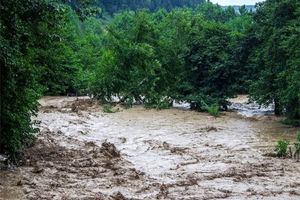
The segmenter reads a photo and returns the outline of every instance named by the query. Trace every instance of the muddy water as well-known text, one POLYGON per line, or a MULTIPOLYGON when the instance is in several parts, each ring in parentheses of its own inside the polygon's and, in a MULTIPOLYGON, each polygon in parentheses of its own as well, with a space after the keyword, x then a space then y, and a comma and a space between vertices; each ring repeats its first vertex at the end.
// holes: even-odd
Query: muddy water
POLYGON ((229 100, 231 103, 230 107, 229 105, 229 110, 231 110, 235 112, 240 115, 247 117, 260 116, 267 116, 274 115, 274 105, 265 106, 261 106, 254 102, 249 102, 248 95, 239 95, 239 96, 233 99, 229 99, 229 100))
MULTIPOLYGON (((263 156, 264 152, 271 151, 278 139, 294 139, 299 129, 287 127, 279 123, 279 119, 271 115, 255 114, 250 116, 232 112, 224 112, 218 119, 207 114, 179 109, 158 110, 146 109, 141 106, 137 106, 127 110, 120 107, 121 112, 111 114, 103 113, 101 106, 86 98, 81 99, 62 97, 46 97, 41 100, 42 107, 38 116, 41 121, 39 138, 34 147, 28 150, 26 154, 28 159, 24 166, 13 172, 2 171, 0 183, 0 199, 177 199, 300 199, 300 163, 290 159, 280 159, 263 156), (113 143, 120 152, 120 157, 115 157, 103 150, 103 143, 113 143)), ((241 97, 235 101, 245 101, 245 97, 241 97)))

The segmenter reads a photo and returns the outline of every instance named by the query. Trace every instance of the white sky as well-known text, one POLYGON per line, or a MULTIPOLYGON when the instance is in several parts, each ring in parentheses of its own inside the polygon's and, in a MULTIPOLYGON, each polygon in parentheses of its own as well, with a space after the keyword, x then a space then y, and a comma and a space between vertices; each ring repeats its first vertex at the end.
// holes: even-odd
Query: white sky
POLYGON ((255 5, 255 3, 263 1, 264 0, 209 0, 213 3, 218 3, 220 5, 255 5))

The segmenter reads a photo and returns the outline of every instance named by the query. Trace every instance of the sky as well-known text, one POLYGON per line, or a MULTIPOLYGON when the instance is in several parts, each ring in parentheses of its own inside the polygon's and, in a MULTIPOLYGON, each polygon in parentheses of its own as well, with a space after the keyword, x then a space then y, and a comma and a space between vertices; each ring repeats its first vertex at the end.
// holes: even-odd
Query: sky
POLYGON ((263 1, 264 0, 211 0, 211 2, 216 3, 218 3, 220 5, 255 5, 255 3, 263 1))

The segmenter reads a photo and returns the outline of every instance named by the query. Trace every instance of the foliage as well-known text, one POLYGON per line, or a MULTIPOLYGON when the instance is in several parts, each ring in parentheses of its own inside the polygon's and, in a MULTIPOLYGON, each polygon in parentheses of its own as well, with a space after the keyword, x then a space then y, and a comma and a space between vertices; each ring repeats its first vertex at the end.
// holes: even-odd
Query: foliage
MULTIPOLYGON (((0 38, 1 52, 0 50, 1 66, 1 112, 0 151, 10 153, 13 159, 21 153, 23 149, 26 140, 32 137, 32 133, 38 131, 33 127, 34 123, 31 120, 31 116, 36 114, 38 106, 37 100, 40 96, 41 87, 37 82, 37 66, 32 62, 33 56, 31 48, 39 46, 40 41, 44 38, 48 37, 48 33, 39 33, 39 29, 51 24, 52 20, 57 20, 60 16, 59 8, 45 1, 1 1, 0 6, 0 21, 1 27, 0 38), (51 13, 56 15, 49 15, 51 13)), ((42 42, 47 43, 49 40, 42 42)))
POLYGON ((300 19, 299 1, 293 0, 282 0, 278 1, 272 0, 268 0, 259 4, 257 11, 254 16, 254 20, 256 24, 256 32, 255 36, 259 42, 255 50, 257 59, 259 57, 258 78, 253 80, 250 90, 252 97, 252 99, 263 105, 268 105, 274 102, 276 114, 284 114, 291 119, 300 119, 300 47, 299 27, 300 19))
POLYGON ((183 99, 191 102, 194 109, 201 110, 204 105, 216 103, 225 109, 227 108, 228 102, 225 100, 235 94, 234 86, 236 74, 235 66, 234 66, 231 54, 232 50, 231 45, 232 40, 229 29, 222 24, 217 22, 196 20, 194 26, 191 31, 188 43, 188 50, 185 55, 185 69, 187 77, 186 79, 189 87, 184 88, 181 93, 185 95, 183 99))
POLYGON ((41 77, 40 82, 45 88, 44 95, 63 95, 67 94, 76 95, 85 95, 88 93, 89 81, 95 70, 98 66, 101 49, 101 44, 102 28, 100 22, 94 18, 88 17, 84 22, 80 21, 75 12, 68 7, 66 7, 66 11, 64 17, 65 26, 56 31, 59 36, 59 40, 53 42, 45 48, 45 47, 38 49, 35 53, 36 60, 42 63, 43 67, 41 70, 41 77))
POLYGON ((154 24, 150 19, 150 15, 143 11, 140 11, 135 14, 128 12, 118 17, 113 25, 107 28, 109 33, 105 39, 106 48, 103 53, 99 68, 96 72, 95 78, 92 82, 92 91, 94 96, 105 101, 110 101, 113 96, 118 96, 121 102, 125 102, 142 101, 146 104, 152 104, 156 102, 160 102, 165 92, 163 87, 161 87, 161 82, 165 81, 160 76, 164 74, 162 66, 158 60, 155 51, 157 41, 155 40, 158 36, 158 32, 155 28, 154 24))
POLYGON ((213 4, 214 3, 206 2, 208 3, 203 3, 198 5, 195 10, 196 12, 201 14, 202 16, 203 14, 204 19, 210 21, 222 22, 223 23, 229 21, 229 20, 234 18, 237 17, 237 13, 235 12, 234 8, 230 6, 225 9, 224 10, 221 6, 213 4))
MULTIPOLYGON (((5 0, 0 1, 0 47, 1 83, 0 136, 0 152, 10 154, 12 160, 16 161, 29 141, 38 130, 35 126, 37 122, 31 120, 31 116, 36 115, 38 108, 38 104, 37 99, 40 98, 43 88, 39 83, 44 74, 43 69, 50 66, 50 61, 56 62, 56 56, 64 53, 69 49, 58 43, 60 34, 65 24, 64 16, 66 7, 59 1, 54 0, 50 1, 46 0, 17 0, 15 1, 5 0), (46 47, 49 47, 53 50, 57 49, 54 54, 48 55, 49 51, 46 47)), ((61 67, 59 71, 64 70, 69 70, 61 67)), ((58 63, 64 64, 63 61, 58 63)), ((57 68, 56 65, 51 67, 57 68)))
POLYGON ((216 102, 226 109, 228 103, 226 99, 235 95, 234 84, 236 72, 231 53, 234 47, 231 43, 235 39, 231 36, 230 31, 226 26, 218 22, 210 21, 205 21, 198 13, 188 9, 180 9, 167 13, 164 9, 152 14, 146 11, 128 12, 117 16, 113 24, 107 28, 108 33, 104 39, 105 49, 100 62, 100 66, 97 70, 94 78, 91 83, 91 90, 94 96, 105 101, 110 101, 113 96, 118 96, 122 102, 127 102, 141 101, 148 107, 162 108, 171 106, 174 100, 191 102, 194 109, 202 110, 203 104, 212 104, 216 102))
POLYGON ((274 150, 276 151, 278 157, 287 157, 288 155, 287 149, 289 144, 289 141, 279 140, 274 150))
POLYGON ((102 14, 108 13, 109 15, 113 15, 116 13, 120 13, 124 11, 134 11, 140 9, 148 9, 152 12, 154 12, 162 8, 163 8, 169 11, 175 8, 187 6, 188 7, 195 7, 196 5, 204 2, 204 0, 98 0, 95 4, 104 9, 102 14))
POLYGON ((206 106, 205 108, 209 113, 211 115, 215 117, 218 117, 220 114, 219 109, 219 105, 217 104, 213 104, 210 106, 206 106))
POLYGON ((296 138, 296 142, 294 144, 295 151, 293 155, 292 150, 290 146, 289 151, 288 153, 287 150, 287 149, 289 145, 289 141, 279 140, 277 145, 276 146, 274 150, 277 152, 277 156, 280 157, 285 157, 290 156, 291 158, 294 154, 294 158, 297 159, 299 159, 300 153, 300 132, 298 132, 296 138))

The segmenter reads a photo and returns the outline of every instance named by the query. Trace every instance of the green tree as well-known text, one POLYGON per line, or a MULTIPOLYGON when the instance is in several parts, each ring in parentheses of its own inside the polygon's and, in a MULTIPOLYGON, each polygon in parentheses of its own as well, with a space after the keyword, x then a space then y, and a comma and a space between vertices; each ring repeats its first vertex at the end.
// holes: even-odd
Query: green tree
POLYGON ((164 9, 152 14, 143 11, 133 12, 127 12, 117 17, 114 23, 111 27, 107 28, 108 32, 104 42, 105 46, 105 51, 98 69, 92 83, 94 96, 106 101, 110 101, 113 96, 119 96, 121 100, 132 102, 135 100, 144 102, 146 106, 161 107, 165 107, 175 100, 179 101, 184 100, 191 102, 194 108, 200 110, 205 110, 203 107, 217 103, 221 106, 226 109, 228 103, 225 99, 233 96, 236 71, 236 65, 233 58, 234 41, 229 28, 220 22, 210 21, 205 21, 201 15, 190 9, 180 9, 167 13, 164 9))
POLYGON ((275 104, 275 114, 285 114, 292 119, 300 119, 300 114, 299 110, 300 102, 300 89, 299 84, 300 78, 299 74, 300 68, 299 60, 300 56, 299 45, 300 47, 299 26, 300 13, 299 10, 300 5, 299 1, 293 0, 282 0, 278 1, 268 0, 260 4, 254 17, 258 30, 256 36, 260 41, 261 45, 259 45, 257 51, 259 56, 262 59, 259 68, 259 78, 253 81, 251 88, 252 99, 256 100, 261 104, 268 105, 274 102, 275 104))
POLYGON ((203 15, 204 19, 204 20, 221 22, 223 23, 230 20, 231 19, 235 18, 237 14, 236 13, 234 9, 230 5, 228 8, 224 9, 219 5, 214 4, 210 2, 206 2, 208 3, 203 3, 196 6, 195 12, 200 14, 203 15))
POLYGON ((169 11, 173 10, 172 9, 186 6, 189 7, 194 7, 199 4, 205 2, 204 0, 98 0, 96 4, 103 8, 103 13, 108 13, 109 15, 113 15, 116 13, 120 13, 127 10, 128 11, 135 11, 139 9, 147 9, 153 12, 163 8, 169 11))
POLYGON ((257 71, 260 63, 260 59, 257 53, 257 48, 260 44, 259 40, 256 36, 256 32, 257 28, 252 16, 253 14, 252 12, 248 12, 245 6, 241 6, 239 13, 235 18, 231 19, 225 23, 231 31, 231 35, 233 39, 232 41, 233 57, 235 67, 238 72, 237 79, 235 85, 237 93, 243 93, 248 94, 250 85, 252 80, 256 79, 257 75, 257 71))
MULTIPOLYGON (((33 133, 38 131, 34 127, 35 122, 31 120, 31 116, 37 114, 38 104, 37 100, 41 95, 42 86, 38 83, 41 77, 41 71, 44 65, 45 58, 43 58, 43 52, 46 52, 45 48, 49 47, 58 40, 61 27, 65 25, 64 16, 66 7, 62 3, 62 1, 54 0, 18 0, 14 1, 6 0, 0 1, 0 44, 1 86, 0 133, 0 152, 11 154, 11 159, 16 161, 17 157, 21 154, 24 148, 33 137, 33 133)), ((82 3, 88 6, 88 1, 76 1, 82 3)), ((76 6, 78 13, 80 13, 80 7, 76 6)), ((52 60, 55 58, 50 56, 52 60)))
POLYGON ((143 11, 139 11, 136 14, 128 12, 123 15, 121 15, 116 19, 115 24, 107 28, 109 34, 105 40, 106 46, 107 48, 104 53, 103 59, 94 81, 93 93, 97 97, 103 100, 110 100, 114 96, 119 96, 122 101, 126 101, 141 100, 147 105, 159 104, 162 96, 162 92, 163 88, 159 87, 161 81, 160 76, 163 72, 161 65, 155 54, 155 46, 157 45, 158 37, 158 32, 154 24, 151 20, 149 14, 143 11))
POLYGON ((225 100, 235 94, 234 87, 236 72, 232 57, 232 40, 229 29, 224 25, 220 23, 212 21, 205 21, 197 19, 194 23, 193 29, 190 34, 188 45, 189 49, 185 56, 187 80, 190 86, 182 92, 187 100, 192 103, 192 108, 200 110, 204 110, 205 106, 217 103, 225 109, 227 108, 228 102, 225 100))

